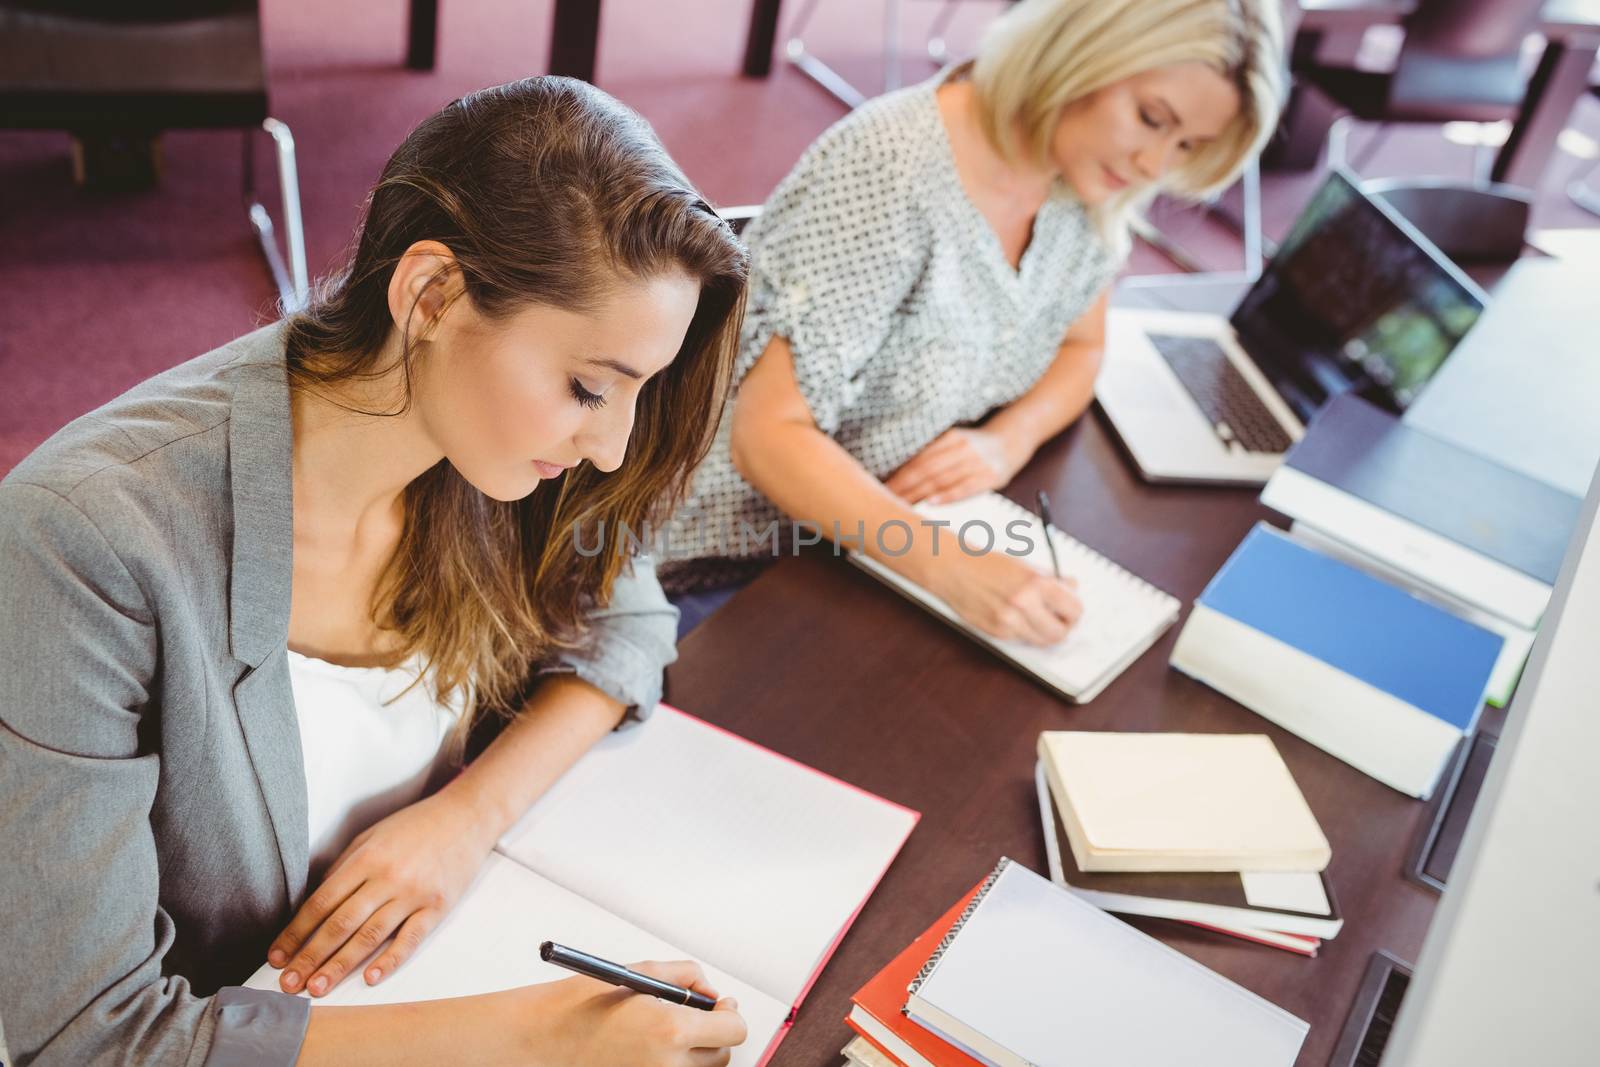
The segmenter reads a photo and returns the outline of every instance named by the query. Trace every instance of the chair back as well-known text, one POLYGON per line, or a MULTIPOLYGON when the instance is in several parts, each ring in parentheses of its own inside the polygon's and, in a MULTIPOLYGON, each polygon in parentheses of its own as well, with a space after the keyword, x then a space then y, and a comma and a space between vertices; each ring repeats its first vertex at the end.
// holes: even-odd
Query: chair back
POLYGON ((124 0, 0 0, 0 8, 49 15, 64 19, 77 19, 107 23, 136 23, 147 24, 180 21, 257 11, 259 0, 140 0, 136 4, 124 0))
POLYGON ((741 235, 749 223, 761 214, 762 204, 726 207, 718 209, 718 214, 729 223, 730 227, 736 235, 741 235))
POLYGON ((79 132, 258 126, 269 112, 258 0, 152 0, 140 3, 114 3, 109 0, 0 0, 0 128, 62 129, 79 132))
POLYGON ((1422 0, 1404 22, 1405 38, 1389 88, 1387 109, 1394 117, 1422 121, 1478 120, 1493 121, 1513 116, 1527 90, 1520 63, 1522 42, 1536 28, 1543 0, 1422 0))
POLYGON ((1470 58, 1500 57, 1519 54, 1524 38, 1535 29, 1544 0, 1422 0, 1404 21, 1406 49, 1420 49, 1434 54, 1470 58))

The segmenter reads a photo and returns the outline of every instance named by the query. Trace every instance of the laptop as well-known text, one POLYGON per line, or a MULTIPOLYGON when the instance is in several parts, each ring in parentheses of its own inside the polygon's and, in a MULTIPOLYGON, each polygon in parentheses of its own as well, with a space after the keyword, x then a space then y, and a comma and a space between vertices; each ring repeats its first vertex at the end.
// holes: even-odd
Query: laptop
POLYGON ((1096 399, 1144 477, 1151 481, 1263 485, 1314 415, 1332 396, 1351 391, 1389 411, 1403 413, 1477 319, 1487 299, 1483 291, 1386 203, 1365 193, 1348 174, 1335 170, 1317 191, 1268 265, 1227 319, 1215 314, 1113 308, 1109 314, 1105 361, 1096 384, 1096 399))

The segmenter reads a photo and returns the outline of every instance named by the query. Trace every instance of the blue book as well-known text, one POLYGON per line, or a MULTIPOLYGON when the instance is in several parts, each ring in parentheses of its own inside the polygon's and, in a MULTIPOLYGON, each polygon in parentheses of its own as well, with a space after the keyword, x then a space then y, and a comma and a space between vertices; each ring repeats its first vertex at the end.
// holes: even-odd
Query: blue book
POLYGON ((1457 743, 1474 730, 1504 638, 1341 560, 1331 558, 1265 524, 1257 524, 1199 597, 1172 654, 1172 665, 1396 789, 1423 798, 1430 795, 1457 743))

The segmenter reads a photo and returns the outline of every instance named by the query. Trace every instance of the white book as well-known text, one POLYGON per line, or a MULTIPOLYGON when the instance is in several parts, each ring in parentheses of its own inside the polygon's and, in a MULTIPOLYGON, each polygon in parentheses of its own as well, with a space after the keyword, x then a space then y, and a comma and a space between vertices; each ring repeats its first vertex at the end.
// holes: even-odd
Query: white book
POLYGON ((1036 743, 1079 870, 1087 872, 1153 872, 1322 871, 1331 859, 1330 845, 1275 745, 1264 734, 1203 734, 1097 731, 1044 731, 1036 743))
MULTIPOLYGON (((693 958, 720 995, 737 997, 751 1036, 733 1055, 732 1064, 752 1067, 769 1059, 810 986, 915 825, 917 814, 662 704, 646 723, 612 733, 568 771, 501 840, 470 889, 406 964, 374 988, 354 974, 318 1004, 392 1003, 476 994, 571 977, 571 973, 539 960, 539 942, 551 940, 622 963, 693 958)), ((246 984, 254 988, 277 989, 277 969, 264 965, 246 984)))
POLYGON ((1156 880, 1156 884, 1134 892, 1127 876, 1087 876, 1074 865, 1069 879, 1070 845, 1064 849, 1043 759, 1036 763, 1035 783, 1046 850, 1047 870, 1052 881, 1106 911, 1186 922, 1305 955, 1315 955, 1323 939, 1333 939, 1343 928, 1343 917, 1334 912, 1324 875, 1299 872, 1257 872, 1212 875, 1211 882, 1236 877, 1238 894, 1244 898, 1243 906, 1226 895, 1219 904, 1215 893, 1195 893, 1189 895, 1212 897, 1208 900, 1186 899, 1182 893, 1195 882, 1182 876, 1174 885, 1164 887, 1159 883, 1171 877, 1159 874, 1135 876, 1156 880))
POLYGON ((901 1067, 940 1067, 921 1054, 892 1030, 859 1005, 854 1004, 847 1016, 847 1022, 869 1036, 892 1055, 901 1067))
POLYGON ((1457 745, 1476 728, 1488 683, 1505 642, 1503 637, 1259 522, 1198 598, 1172 651, 1171 665, 1393 788, 1424 800, 1431 794, 1457 745))
POLYGON ((1261 494, 1261 503, 1297 521, 1316 526, 1329 538, 1405 571, 1419 582, 1506 619, 1522 629, 1536 628, 1550 597, 1551 584, 1480 553, 1430 529, 1286 465, 1279 468, 1261 494))
POLYGON ((1507 468, 1470 450, 1453 444, 1350 395, 1333 397, 1261 492, 1262 503, 1412 577, 1417 582, 1503 618, 1525 630, 1535 629, 1546 607, 1581 506, 1581 498, 1507 468))
POLYGON ((1188 1067, 1291 1067, 1310 1027, 1305 1022, 1014 862, 1004 859, 911 985, 905 1011, 910 1019, 982 1061, 1000 1067, 1077 1067, 1084 1064, 1184 1064, 1188 1067))
MULTIPOLYGON (((1085 612, 1062 643, 1048 648, 994 638, 969 625, 944 601, 887 566, 858 552, 849 558, 864 570, 957 628, 1073 703, 1087 703, 1153 644, 1177 619, 1181 602, 1054 527, 1050 531, 1063 575, 1075 579, 1085 612)), ((1049 574, 1053 565, 1039 517, 999 494, 983 493, 949 505, 917 505, 916 512, 924 520, 950 524, 939 531, 941 550, 956 555, 963 550, 954 539, 959 536, 969 551, 1010 551, 1039 571, 1049 574)))
POLYGON ((857 1067, 901 1067, 896 1062, 866 1039, 858 1036, 852 1039, 841 1052, 845 1061, 857 1067))

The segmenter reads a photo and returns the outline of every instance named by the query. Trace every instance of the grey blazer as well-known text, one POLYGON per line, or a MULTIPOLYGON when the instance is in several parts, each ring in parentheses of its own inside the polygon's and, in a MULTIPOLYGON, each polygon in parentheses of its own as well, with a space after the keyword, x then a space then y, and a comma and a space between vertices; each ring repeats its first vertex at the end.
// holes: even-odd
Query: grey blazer
MULTIPOLYGON (((264 961, 266 947, 307 895, 308 831, 304 767, 285 654, 292 582, 291 430, 282 325, 277 323, 158 376, 62 429, 0 482, 0 958, 0 1030, 16 1064, 278 1065, 295 1062, 311 1008, 306 999, 236 987, 264 961)), ((659 698, 662 668, 673 659, 676 610, 667 603, 646 560, 620 578, 609 606, 595 613, 593 646, 563 665, 633 707, 651 709, 659 698)))

